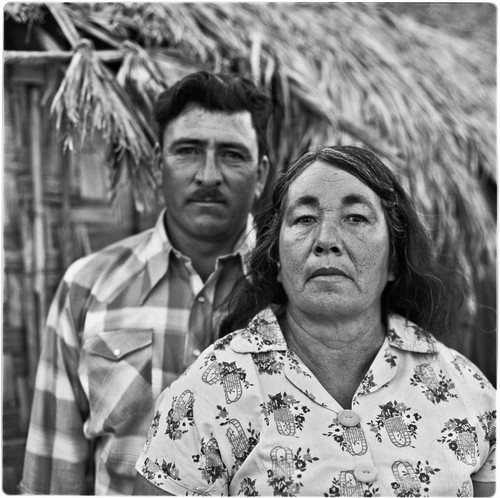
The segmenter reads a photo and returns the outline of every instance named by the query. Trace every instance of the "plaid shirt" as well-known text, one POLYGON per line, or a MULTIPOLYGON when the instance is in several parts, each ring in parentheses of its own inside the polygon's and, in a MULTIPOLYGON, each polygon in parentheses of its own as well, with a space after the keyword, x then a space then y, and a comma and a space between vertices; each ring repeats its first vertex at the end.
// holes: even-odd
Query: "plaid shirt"
POLYGON ((218 258, 214 272, 204 284, 193 268, 190 260, 172 247, 165 232, 163 212, 154 228, 126 239, 73 263, 60 284, 49 313, 37 375, 21 488, 25 493, 56 494, 131 494, 136 472, 134 466, 142 448, 152 416, 154 402, 163 389, 171 384, 217 336, 222 313, 218 308, 245 270, 243 257, 254 245, 253 219, 249 218, 247 229, 235 246, 234 253, 218 258))

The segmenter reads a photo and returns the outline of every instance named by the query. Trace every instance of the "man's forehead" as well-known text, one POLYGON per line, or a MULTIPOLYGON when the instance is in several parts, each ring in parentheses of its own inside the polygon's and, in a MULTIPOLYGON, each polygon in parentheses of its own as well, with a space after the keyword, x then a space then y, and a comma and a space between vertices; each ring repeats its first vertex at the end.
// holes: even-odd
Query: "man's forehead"
POLYGON ((245 110, 230 112, 206 109, 199 105, 194 104, 190 104, 175 118, 169 123, 164 132, 164 140, 171 141, 183 138, 204 139, 208 139, 220 137, 239 139, 257 143, 257 135, 252 122, 252 117, 249 111, 245 110))
POLYGON ((173 119, 169 124, 186 121, 193 119, 197 120, 214 118, 216 120, 233 120, 253 127, 252 117, 250 111, 246 110, 228 111, 206 108, 196 103, 191 103, 186 106, 177 117, 173 119))

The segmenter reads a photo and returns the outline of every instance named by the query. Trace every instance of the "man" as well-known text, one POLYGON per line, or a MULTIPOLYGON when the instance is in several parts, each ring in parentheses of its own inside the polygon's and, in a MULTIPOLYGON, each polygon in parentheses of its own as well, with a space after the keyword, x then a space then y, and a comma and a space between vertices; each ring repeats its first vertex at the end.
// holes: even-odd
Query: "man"
POLYGON ((188 76, 161 94, 156 104, 155 117, 159 127, 159 143, 156 149, 156 160, 161 162, 166 208, 153 229, 128 238, 76 262, 68 269, 55 297, 49 314, 38 371, 21 488, 25 493, 58 494, 131 494, 135 475, 134 467, 149 427, 156 397, 217 337, 221 316, 220 307, 238 279, 244 274, 244 256, 254 243, 250 210, 263 191, 269 170, 266 148, 265 128, 270 111, 270 100, 246 80, 200 72, 188 76))

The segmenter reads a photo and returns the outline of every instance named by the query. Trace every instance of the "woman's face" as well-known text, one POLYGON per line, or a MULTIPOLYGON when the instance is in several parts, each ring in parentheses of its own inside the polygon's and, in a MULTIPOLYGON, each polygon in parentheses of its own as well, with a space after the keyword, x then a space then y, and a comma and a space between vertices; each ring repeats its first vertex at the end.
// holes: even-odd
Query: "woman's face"
POLYGON ((346 171, 317 160, 297 177, 290 186, 285 204, 285 209, 279 237, 279 250, 280 266, 278 277, 287 295, 289 311, 319 318, 359 316, 366 313, 380 315, 382 293, 388 281, 393 279, 390 269, 389 254, 389 231, 379 197, 366 185, 346 171))

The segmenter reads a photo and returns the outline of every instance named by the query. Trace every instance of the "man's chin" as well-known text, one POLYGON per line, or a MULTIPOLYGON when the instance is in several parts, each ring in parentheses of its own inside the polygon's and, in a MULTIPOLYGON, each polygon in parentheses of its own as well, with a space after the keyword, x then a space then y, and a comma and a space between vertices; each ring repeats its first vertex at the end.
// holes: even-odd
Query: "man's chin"
POLYGON ((208 211, 201 215, 191 219, 189 224, 191 228, 191 232, 202 237, 213 238, 226 237, 233 231, 226 217, 215 216, 207 210, 208 211))

